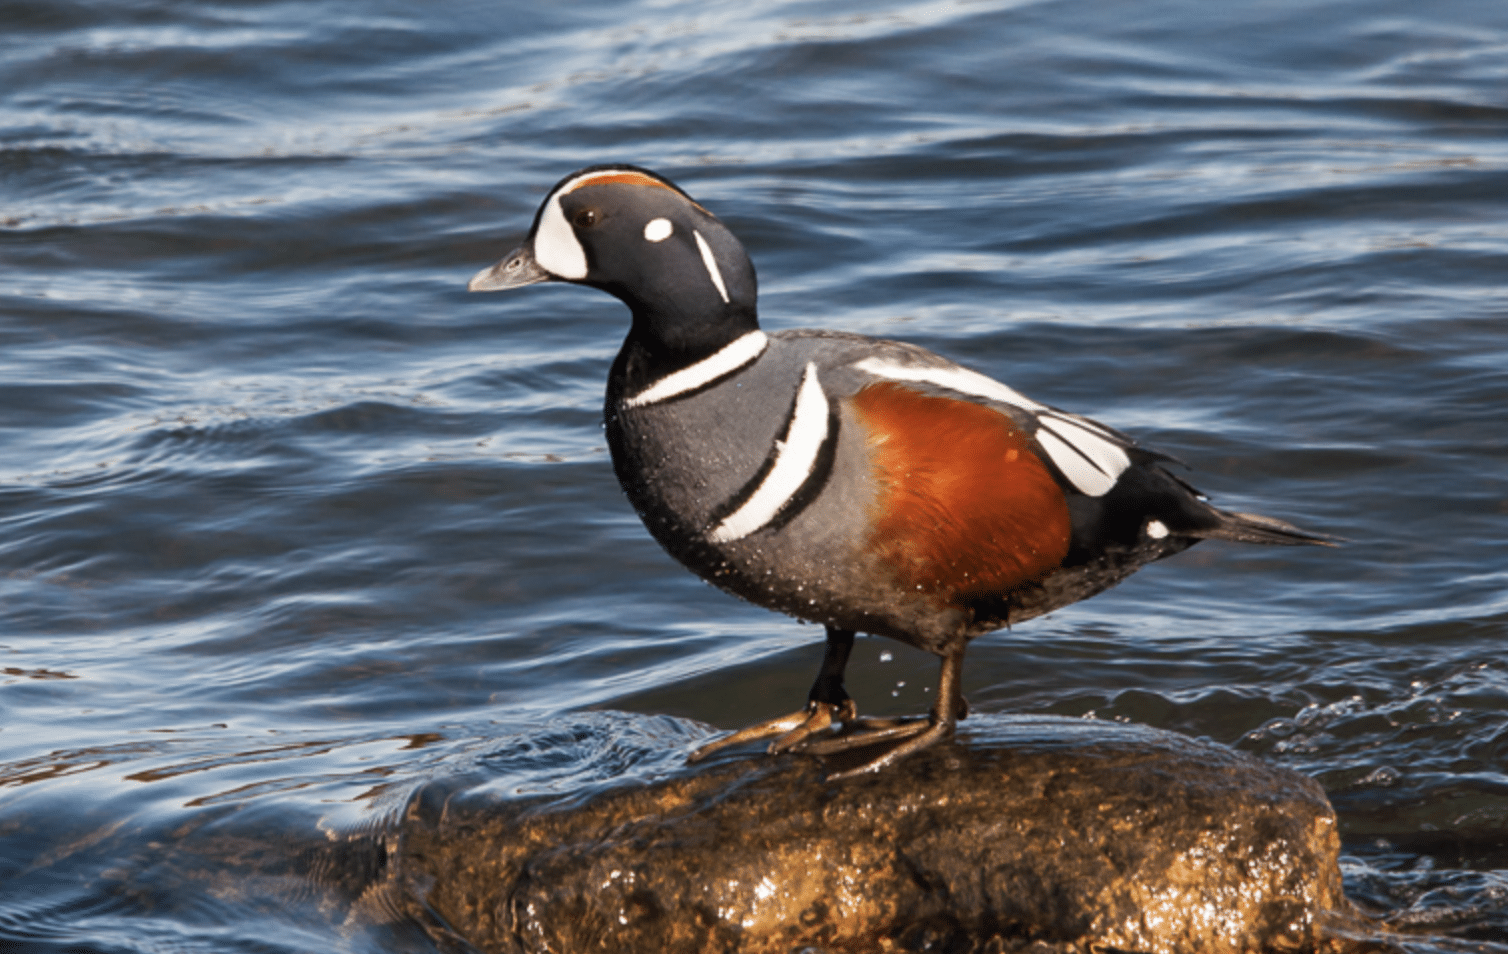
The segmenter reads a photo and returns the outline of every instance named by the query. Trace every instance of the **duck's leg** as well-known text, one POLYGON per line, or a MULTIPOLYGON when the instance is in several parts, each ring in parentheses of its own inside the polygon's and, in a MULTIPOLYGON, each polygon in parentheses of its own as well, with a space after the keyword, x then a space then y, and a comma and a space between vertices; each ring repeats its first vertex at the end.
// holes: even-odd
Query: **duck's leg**
POLYGON ((828 729, 836 722, 850 722, 857 717, 856 705, 844 689, 844 673, 854 642, 855 632, 829 626, 826 630, 827 640, 824 656, 818 676, 809 694, 809 702, 804 710, 748 727, 700 747, 688 756, 688 762, 696 762, 721 749, 751 741, 777 736, 768 749, 773 754, 800 747, 815 733, 828 729))
POLYGON ((942 658, 937 696, 929 718, 846 734, 830 739, 811 741, 800 748, 804 752, 815 754, 829 754, 896 740, 905 740, 875 758, 856 767, 829 776, 827 780, 832 781, 879 770, 919 751, 951 737, 958 721, 966 715, 967 709, 961 691, 961 674, 965 645, 961 643, 942 658))
POLYGON ((856 704, 847 693, 844 684, 845 671, 855 639, 854 631, 837 629, 830 626, 826 628, 827 640, 824 656, 818 676, 809 693, 807 720, 773 741, 768 750, 772 754, 791 750, 800 746, 814 733, 830 728, 834 722, 849 723, 857 718, 856 704))

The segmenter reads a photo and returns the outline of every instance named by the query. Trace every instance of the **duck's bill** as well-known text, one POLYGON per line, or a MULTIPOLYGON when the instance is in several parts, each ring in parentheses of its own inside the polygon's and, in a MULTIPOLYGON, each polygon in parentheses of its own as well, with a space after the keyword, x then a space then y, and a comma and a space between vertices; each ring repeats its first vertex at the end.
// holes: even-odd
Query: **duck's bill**
POLYGON ((503 291, 549 280, 552 276, 537 263, 531 247, 526 245, 514 251, 495 264, 481 270, 472 277, 467 289, 472 292, 503 291))

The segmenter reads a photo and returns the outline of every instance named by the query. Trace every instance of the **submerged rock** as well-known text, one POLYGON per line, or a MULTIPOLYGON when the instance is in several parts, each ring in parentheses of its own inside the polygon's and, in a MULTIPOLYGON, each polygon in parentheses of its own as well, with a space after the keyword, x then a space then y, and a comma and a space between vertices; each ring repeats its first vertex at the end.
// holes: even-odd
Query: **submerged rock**
POLYGON ((1321 788, 1310 779, 1216 745, 1149 729, 1065 719, 975 719, 965 745, 941 746, 872 776, 827 784, 823 760, 811 757, 725 759, 657 781, 562 801, 481 799, 432 787, 417 794, 388 845, 382 906, 417 912, 436 929, 486 952, 685 952, 1118 950, 1156 952, 1306 951, 1319 945, 1328 915, 1344 910, 1335 819, 1321 788))

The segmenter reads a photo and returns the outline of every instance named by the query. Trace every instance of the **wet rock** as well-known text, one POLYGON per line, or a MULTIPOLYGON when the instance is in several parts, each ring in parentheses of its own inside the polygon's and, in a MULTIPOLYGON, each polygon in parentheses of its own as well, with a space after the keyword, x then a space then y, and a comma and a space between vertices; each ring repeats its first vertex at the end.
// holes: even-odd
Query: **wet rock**
POLYGON ((873 776, 827 784, 822 761, 812 757, 730 758, 648 783, 563 800, 488 800, 432 787, 416 795, 390 845, 384 893, 388 899, 410 898, 434 928, 487 952, 1045 951, 1225 952, 1311 950, 1320 945, 1326 918, 1343 910, 1335 818, 1321 789, 1310 779, 1212 744, 1142 728, 1063 719, 975 719, 963 745, 938 747, 873 776))

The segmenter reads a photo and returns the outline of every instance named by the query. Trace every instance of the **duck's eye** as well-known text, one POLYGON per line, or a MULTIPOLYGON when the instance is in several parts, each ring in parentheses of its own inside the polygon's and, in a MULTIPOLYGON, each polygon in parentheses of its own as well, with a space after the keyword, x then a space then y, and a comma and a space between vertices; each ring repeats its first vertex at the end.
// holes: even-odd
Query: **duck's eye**
POLYGON ((591 227, 597 224, 600 219, 599 213, 594 209, 585 209, 577 214, 574 219, 574 224, 578 227, 591 227))

